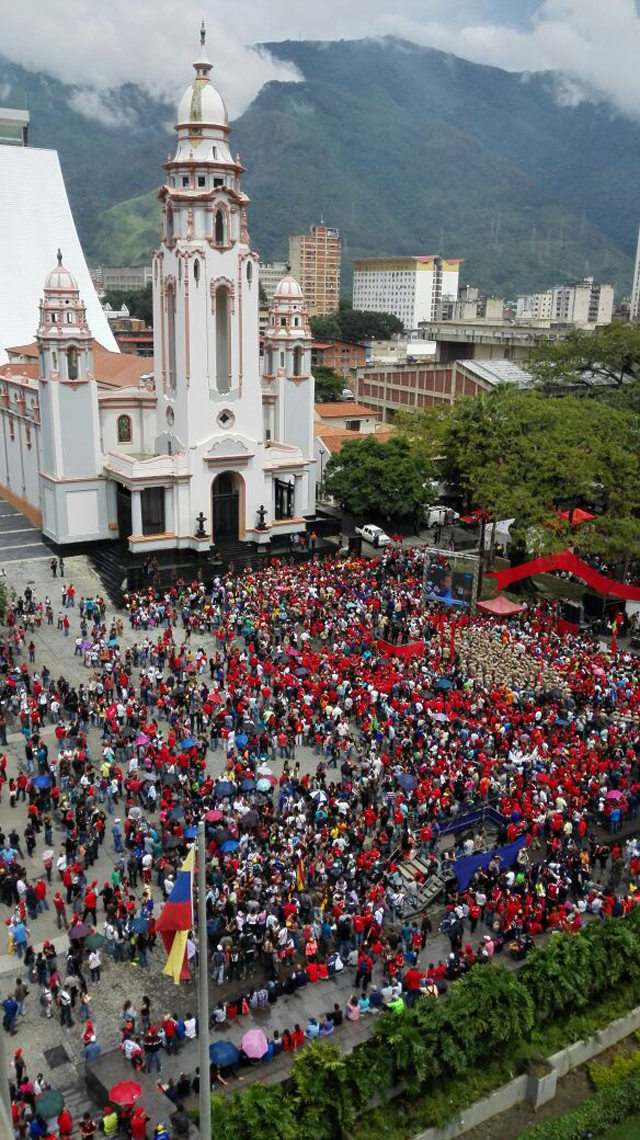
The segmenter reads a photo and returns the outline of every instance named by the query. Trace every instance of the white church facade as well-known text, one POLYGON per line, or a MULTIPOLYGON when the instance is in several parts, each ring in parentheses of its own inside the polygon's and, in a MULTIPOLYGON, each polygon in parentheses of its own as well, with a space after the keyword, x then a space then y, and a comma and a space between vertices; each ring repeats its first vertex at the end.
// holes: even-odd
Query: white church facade
POLYGON ((260 360, 258 254, 251 249, 245 212, 249 201, 241 186, 242 164, 230 154, 227 108, 210 79, 211 64, 204 55, 204 32, 194 80, 179 103, 176 154, 165 163, 166 177, 159 194, 163 212, 162 238, 153 258, 154 356, 152 361, 108 351, 93 338, 73 269, 59 262, 45 280, 35 344, 6 348, 9 363, 0 367, 0 482, 7 497, 41 526, 44 534, 58 544, 121 538, 135 554, 179 548, 204 551, 226 540, 266 544, 273 538, 304 530, 306 517, 315 512, 315 465, 313 455, 314 382, 311 372, 311 337, 301 288, 289 274, 279 283, 272 301, 260 360))

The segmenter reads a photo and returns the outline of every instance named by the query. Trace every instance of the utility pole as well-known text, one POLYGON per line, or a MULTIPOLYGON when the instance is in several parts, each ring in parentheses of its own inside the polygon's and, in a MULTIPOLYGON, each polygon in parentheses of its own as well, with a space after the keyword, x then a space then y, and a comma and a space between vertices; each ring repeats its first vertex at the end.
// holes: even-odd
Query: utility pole
POLYGON ((197 848, 198 870, 198 995, 200 1092, 199 1093, 199 1129, 202 1140, 211 1140, 211 1103, 209 1045, 209 1002, 207 908, 205 820, 201 819, 198 825, 198 841, 197 848))

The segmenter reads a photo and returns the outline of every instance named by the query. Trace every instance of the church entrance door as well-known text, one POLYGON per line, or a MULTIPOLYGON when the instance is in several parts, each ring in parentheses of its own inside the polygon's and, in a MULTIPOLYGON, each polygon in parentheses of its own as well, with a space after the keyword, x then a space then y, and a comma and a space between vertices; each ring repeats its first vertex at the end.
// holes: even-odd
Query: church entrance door
POLYGON ((239 536, 240 495, 236 479, 232 473, 224 472, 217 476, 212 487, 212 506, 213 538, 214 542, 227 538, 237 540, 239 536))
POLYGON ((118 483, 117 488, 117 518, 119 538, 126 541, 130 536, 132 532, 132 518, 131 495, 130 489, 118 483))

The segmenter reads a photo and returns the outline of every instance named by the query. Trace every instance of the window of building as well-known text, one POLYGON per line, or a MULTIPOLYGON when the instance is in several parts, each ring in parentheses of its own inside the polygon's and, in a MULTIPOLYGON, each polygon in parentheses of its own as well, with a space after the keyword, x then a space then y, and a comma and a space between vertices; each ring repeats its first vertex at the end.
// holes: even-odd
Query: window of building
POLYGON ((53 312, 50 315, 50 322, 53 324, 57 323, 57 313, 53 312))
POLYGON ((131 417, 128 415, 120 415, 117 420, 117 442, 120 444, 130 444, 132 441, 132 426, 131 417))
POLYGON ((182 186, 186 189, 189 185, 189 176, 182 176, 182 186))
POLYGON ((248 261, 247 263, 246 274, 248 284, 251 285, 253 273, 253 269, 252 262, 248 261))
POLYGON ((66 314, 66 318, 67 324, 72 324, 73 322, 73 314, 71 311, 67 311, 66 314))
POLYGON ((199 283, 200 277, 200 263, 197 257, 194 261, 194 266, 193 270, 194 274, 194 278, 196 285, 199 283))
POLYGON ((225 239, 225 217, 222 210, 217 210, 215 217, 215 223, 214 238, 216 246, 223 246, 226 244, 225 239))
POLYGON ((164 487, 143 488, 141 495, 142 531, 144 535, 162 534, 165 529, 165 491, 164 487))
POLYGON ((228 290, 225 286, 221 286, 216 290, 215 307, 216 333, 216 386, 218 391, 222 393, 228 392, 230 387, 230 358, 229 313, 229 295, 228 290))
POLYGON ((78 378, 78 353, 76 347, 69 347, 67 354, 67 374, 69 380, 74 380, 78 378))
POLYGON ((173 215, 173 211, 169 203, 166 210, 166 239, 169 243, 173 240, 174 234, 173 215))
POLYGON ((345 426, 347 430, 359 432, 361 427, 361 420, 351 420, 349 421, 345 421, 345 426))
MULTIPOLYGON (((214 188, 218 188, 222 186, 224 182, 223 178, 219 177, 214 177, 214 188)), ((215 152, 215 147, 214 150, 215 152)))
POLYGON ((198 175, 198 186, 202 188, 206 186, 206 176, 202 175, 198 175))
POLYGON ((303 353, 303 349, 299 346, 295 346, 293 354, 293 375, 298 378, 302 373, 303 353))
POLYGON ((276 520, 289 519, 293 517, 294 513, 294 483, 276 479, 275 482, 275 516, 276 520))
POLYGON ((169 384, 171 388, 176 388, 176 301, 174 289, 170 289, 167 294, 167 331, 169 384))

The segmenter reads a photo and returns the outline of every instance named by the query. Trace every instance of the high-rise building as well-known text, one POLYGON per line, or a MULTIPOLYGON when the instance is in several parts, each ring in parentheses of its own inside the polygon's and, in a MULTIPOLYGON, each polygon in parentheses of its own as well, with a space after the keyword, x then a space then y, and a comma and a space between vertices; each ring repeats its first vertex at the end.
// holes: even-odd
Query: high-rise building
POLYGON ((309 234, 289 235, 289 259, 292 275, 300 282, 310 316, 320 315, 337 311, 339 306, 340 292, 341 246, 339 230, 321 224, 311 226, 309 234))
POLYGON ((275 262, 273 263, 260 263, 259 268, 259 282, 265 293, 268 302, 270 302, 277 287, 282 278, 289 272, 286 262, 275 262))
POLYGON ((613 310, 614 290, 610 284, 597 282, 593 277, 587 277, 580 281, 560 286, 543 292, 517 297, 517 319, 538 319, 578 325, 605 325, 611 322, 613 310))
POLYGON ((633 321, 640 321, 640 229, 639 231, 637 249, 631 297, 629 320, 633 321))
POLYGON ((399 318, 407 331, 417 330, 420 322, 435 319, 445 298, 457 299, 460 259, 449 259, 433 255, 429 256, 406 256, 391 258, 358 259, 354 261, 353 304, 356 309, 391 313, 399 318))

